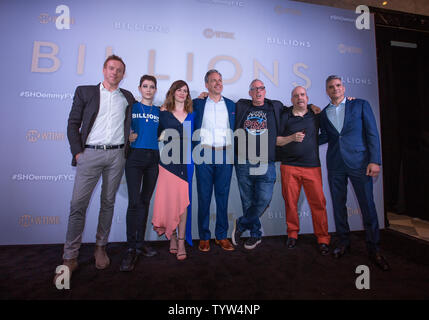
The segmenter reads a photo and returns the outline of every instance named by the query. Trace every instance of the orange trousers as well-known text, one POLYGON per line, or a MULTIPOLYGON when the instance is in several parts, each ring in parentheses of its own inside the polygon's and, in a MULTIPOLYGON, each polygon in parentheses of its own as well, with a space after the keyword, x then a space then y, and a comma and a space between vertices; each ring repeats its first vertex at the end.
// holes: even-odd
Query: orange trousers
POLYGON ((299 231, 298 201, 300 195, 301 187, 303 187, 312 213, 312 218, 314 233, 317 238, 318 243, 330 244, 330 236, 328 233, 328 229, 326 205, 326 200, 324 196, 321 171, 321 167, 301 167, 285 165, 281 165, 281 170, 282 194, 285 201, 287 231, 288 237, 297 239, 299 231))

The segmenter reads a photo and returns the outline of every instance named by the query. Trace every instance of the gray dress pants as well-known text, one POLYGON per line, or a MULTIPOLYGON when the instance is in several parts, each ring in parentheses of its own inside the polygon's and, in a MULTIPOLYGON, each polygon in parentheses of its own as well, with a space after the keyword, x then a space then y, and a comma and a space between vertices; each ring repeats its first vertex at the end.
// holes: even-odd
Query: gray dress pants
POLYGON ((124 171, 125 162, 124 149, 103 150, 86 148, 77 161, 77 166, 72 197, 70 208, 70 213, 64 249, 63 259, 73 259, 78 257, 85 225, 86 212, 93 192, 101 176, 102 177, 101 196, 100 207, 96 237, 96 245, 103 246, 107 244, 113 217, 116 194, 120 184, 124 171))

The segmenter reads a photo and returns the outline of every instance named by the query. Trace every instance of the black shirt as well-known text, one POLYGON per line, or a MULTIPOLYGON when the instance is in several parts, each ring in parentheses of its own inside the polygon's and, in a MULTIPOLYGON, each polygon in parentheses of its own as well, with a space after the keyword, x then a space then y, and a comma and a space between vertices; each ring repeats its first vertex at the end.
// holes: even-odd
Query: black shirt
POLYGON ((293 115, 292 111, 292 107, 284 109, 282 114, 280 136, 288 136, 304 130, 305 136, 302 142, 291 142, 280 148, 280 157, 282 164, 304 167, 320 167, 318 138, 319 128, 319 116, 314 114, 312 110, 308 108, 308 112, 302 117, 293 115))
POLYGON ((270 162, 275 161, 275 149, 277 133, 276 121, 273 108, 268 104, 266 103, 262 106, 253 106, 249 108, 238 127, 244 129, 246 137, 246 148, 242 148, 238 147, 238 153, 239 159, 254 160, 259 159, 264 162, 268 161, 270 162), (261 149, 263 150, 268 147, 268 160, 266 155, 261 158, 261 149), (267 140, 268 146, 261 147, 261 140, 263 144, 267 140), (256 150, 256 158, 254 158, 255 152, 256 150), (245 150, 245 153, 241 152, 245 150))

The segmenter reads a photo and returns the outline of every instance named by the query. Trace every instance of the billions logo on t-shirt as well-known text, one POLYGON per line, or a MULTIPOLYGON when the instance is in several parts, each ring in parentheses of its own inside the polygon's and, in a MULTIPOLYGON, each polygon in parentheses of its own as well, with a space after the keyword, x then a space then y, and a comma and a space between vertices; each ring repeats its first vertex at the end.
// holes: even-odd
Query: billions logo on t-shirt
POLYGON ((153 120, 155 122, 159 122, 159 117, 155 115, 147 113, 133 113, 132 116, 133 119, 146 119, 146 122, 149 119, 153 120))
POLYGON ((253 135, 261 135, 265 133, 267 129, 267 117, 266 112, 262 111, 253 111, 248 114, 247 118, 244 123, 244 129, 249 133, 253 135))

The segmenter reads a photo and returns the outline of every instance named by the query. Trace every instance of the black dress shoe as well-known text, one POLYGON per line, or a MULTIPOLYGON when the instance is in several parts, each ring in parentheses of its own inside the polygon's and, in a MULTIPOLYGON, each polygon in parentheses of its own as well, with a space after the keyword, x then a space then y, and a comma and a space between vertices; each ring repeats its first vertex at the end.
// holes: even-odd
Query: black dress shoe
POLYGON ((385 258, 379 253, 374 253, 376 254, 370 254, 370 260, 381 269, 381 270, 386 271, 390 270, 390 267, 385 258))
POLYGON ((329 254, 329 246, 326 244, 322 243, 320 244, 319 245, 319 253, 320 251, 321 255, 325 255, 324 256, 328 254, 329 254))
POLYGON ((139 254, 136 250, 132 249, 128 249, 126 254, 121 263, 120 267, 120 271, 128 272, 133 270, 135 267, 135 263, 136 265, 139 255, 139 254))
POLYGON ((297 239, 293 238, 288 238, 287 241, 287 247, 288 249, 292 249, 296 247, 296 243, 297 239))
POLYGON ((349 246, 342 245, 338 246, 334 249, 333 254, 334 258, 338 259, 342 257, 346 252, 350 252, 350 246, 349 246))
POLYGON ((151 247, 147 245, 143 245, 142 248, 138 249, 139 252, 143 255, 147 257, 151 257, 156 255, 159 253, 156 250, 151 247))

